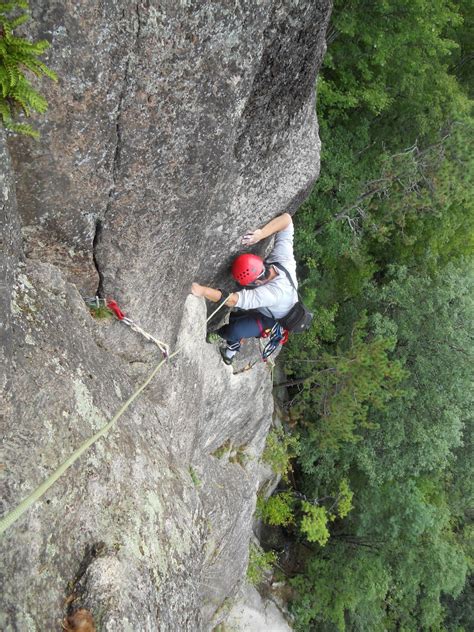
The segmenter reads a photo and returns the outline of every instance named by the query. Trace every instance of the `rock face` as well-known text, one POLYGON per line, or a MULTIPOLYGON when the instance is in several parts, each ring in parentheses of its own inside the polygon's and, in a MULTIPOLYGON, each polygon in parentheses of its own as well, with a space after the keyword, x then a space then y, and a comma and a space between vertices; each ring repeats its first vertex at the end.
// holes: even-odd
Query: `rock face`
POLYGON ((89 608, 100 630, 207 630, 220 621, 245 572, 258 477, 258 461, 271 420, 272 403, 270 374, 263 363, 236 375, 221 362, 216 348, 205 343, 206 309, 203 301, 187 295, 192 280, 228 287, 228 261, 238 253, 238 235, 282 211, 294 212, 318 174, 319 153, 314 94, 315 77, 324 51, 324 36, 330 9, 328 0, 252 0, 236 2, 80 2, 41 0, 33 3, 34 37, 47 37, 52 43, 48 64, 60 75, 59 84, 42 86, 51 108, 40 123, 41 141, 0 137, 0 197, 5 229, 2 236, 2 385, 5 396, 0 409, 6 420, 5 511, 9 511, 38 485, 85 440, 107 422, 159 361, 158 349, 115 320, 100 322, 92 319, 81 297, 101 291, 114 298, 144 329, 181 351, 166 365, 108 435, 95 444, 1 539, 4 591, 0 626, 2 630, 57 630, 68 608, 89 608))
POLYGON ((251 631, 266 632, 291 632, 292 629, 275 603, 269 599, 263 598, 254 587, 248 584, 244 584, 241 589, 241 593, 234 603, 224 626, 223 632, 247 632, 251 631))

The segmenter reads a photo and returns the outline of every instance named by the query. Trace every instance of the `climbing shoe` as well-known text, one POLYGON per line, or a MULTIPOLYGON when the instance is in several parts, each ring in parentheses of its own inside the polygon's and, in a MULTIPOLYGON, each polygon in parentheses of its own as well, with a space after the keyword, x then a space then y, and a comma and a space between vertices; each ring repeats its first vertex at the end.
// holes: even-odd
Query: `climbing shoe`
POLYGON ((226 347, 220 347, 220 349, 219 349, 222 359, 226 365, 231 365, 233 362, 234 356, 232 357, 228 357, 226 353, 227 349, 226 347))
POLYGON ((222 338, 215 332, 209 332, 206 337, 206 342, 210 344, 216 344, 222 341, 222 338))

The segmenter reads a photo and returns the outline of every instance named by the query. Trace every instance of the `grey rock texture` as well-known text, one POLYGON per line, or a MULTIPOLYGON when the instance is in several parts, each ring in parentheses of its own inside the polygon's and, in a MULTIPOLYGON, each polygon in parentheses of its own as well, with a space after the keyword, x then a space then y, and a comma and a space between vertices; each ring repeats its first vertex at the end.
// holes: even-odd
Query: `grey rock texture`
POLYGON ((278 607, 271 599, 262 597, 256 589, 256 588, 248 584, 244 584, 236 601, 233 605, 225 622, 222 632, 291 632, 292 629, 285 618, 282 612, 278 607))
MULTIPOLYGON (((37 0, 32 6, 36 34, 52 41, 48 62, 61 78, 57 85, 43 84, 51 109, 39 122, 41 141, 0 138, 0 200, 3 217, 1 268, 3 399, 0 409, 5 430, 4 509, 9 511, 114 414, 160 360, 157 348, 115 320, 100 322, 92 319, 81 297, 103 290, 146 330, 181 351, 160 372, 113 430, 92 448, 1 539, 3 591, 1 630, 57 630, 68 608, 90 608, 101 631, 209 630, 225 616, 223 605, 236 594, 245 572, 259 471, 258 461, 271 420, 272 398, 269 370, 261 363, 236 374, 221 362, 216 347, 205 343, 206 305, 188 294, 191 280, 228 287, 228 262, 239 252, 238 235, 284 211, 294 212, 318 174, 319 155, 314 88, 330 9, 329 0, 287 0, 147 2, 37 0)), ((249 343, 237 370, 256 354, 256 344, 249 343)))
MULTIPOLYGON (((5 135, 0 127, 0 223, 1 227, 0 240, 0 312, 1 316, 0 325, 0 389, 2 393, 8 386, 8 373, 6 369, 10 364, 13 351, 13 342, 11 329, 12 325, 12 319, 10 295, 15 273, 15 269, 23 255, 19 220, 16 203, 13 173, 9 154, 6 150, 5 135)), ((0 400, 0 413, 3 412, 2 400, 0 400)))

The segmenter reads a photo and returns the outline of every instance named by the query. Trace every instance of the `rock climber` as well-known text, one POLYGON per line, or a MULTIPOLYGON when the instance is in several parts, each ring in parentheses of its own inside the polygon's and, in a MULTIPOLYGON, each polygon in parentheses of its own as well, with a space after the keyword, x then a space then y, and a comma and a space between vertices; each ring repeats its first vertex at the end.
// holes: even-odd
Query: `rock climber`
MULTIPOLYGON (((283 213, 270 221, 262 228, 247 232, 242 238, 242 244, 246 246, 253 245, 275 233, 274 247, 265 260, 258 256, 250 253, 240 255, 233 262, 231 271, 233 278, 244 288, 230 294, 225 301, 226 305, 238 309, 230 314, 230 323, 216 331, 226 342, 226 346, 220 349, 223 360, 228 365, 232 364, 235 355, 240 349, 242 339, 254 337, 259 338, 267 330, 272 328, 278 318, 284 317, 298 300, 296 273, 296 264, 293 251, 293 241, 294 229, 291 215, 283 213), (286 274, 273 263, 281 263, 291 276, 296 287, 293 288, 286 274)), ((213 302, 222 301, 223 295, 221 290, 193 283, 191 290, 193 295, 205 298, 213 302)))

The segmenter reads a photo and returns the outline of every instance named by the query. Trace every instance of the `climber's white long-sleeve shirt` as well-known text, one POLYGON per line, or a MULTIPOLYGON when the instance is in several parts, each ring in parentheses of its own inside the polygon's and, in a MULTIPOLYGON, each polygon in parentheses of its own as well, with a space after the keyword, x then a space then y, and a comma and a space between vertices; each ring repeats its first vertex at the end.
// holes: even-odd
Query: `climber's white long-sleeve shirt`
MULTIPOLYGON (((275 270, 278 274, 273 280, 266 284, 252 289, 237 291, 238 299, 236 307, 245 310, 258 310, 264 314, 278 318, 284 317, 298 300, 297 292, 293 288, 284 271, 275 266, 275 270)), ((266 259, 266 263, 279 262, 286 268, 297 288, 296 267, 293 251, 293 243, 294 229, 292 220, 287 228, 275 234, 274 248, 266 259)))

